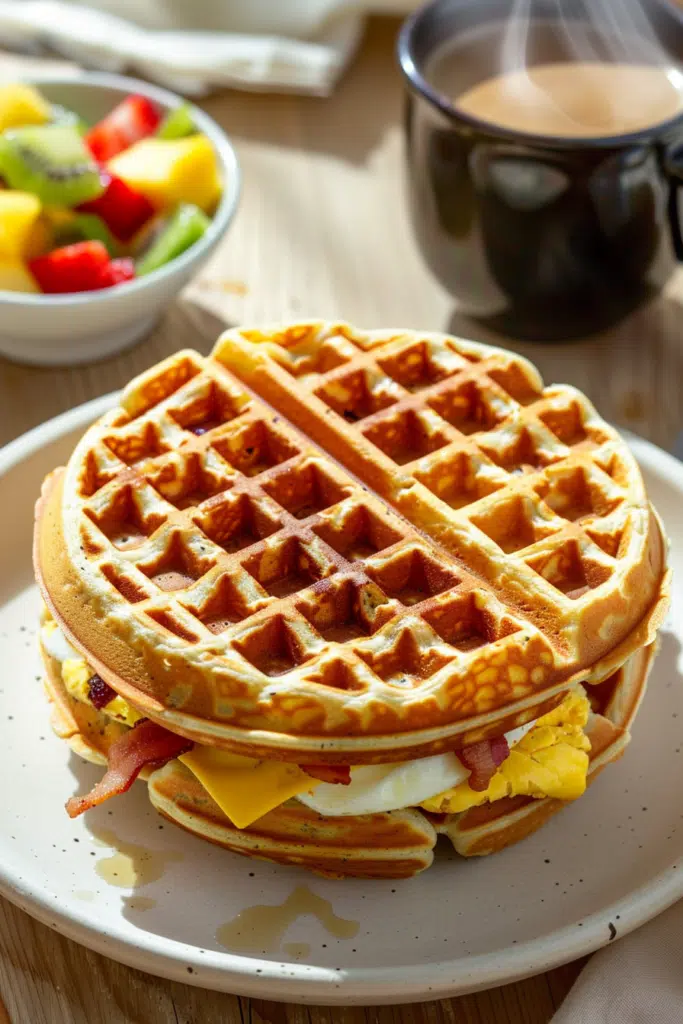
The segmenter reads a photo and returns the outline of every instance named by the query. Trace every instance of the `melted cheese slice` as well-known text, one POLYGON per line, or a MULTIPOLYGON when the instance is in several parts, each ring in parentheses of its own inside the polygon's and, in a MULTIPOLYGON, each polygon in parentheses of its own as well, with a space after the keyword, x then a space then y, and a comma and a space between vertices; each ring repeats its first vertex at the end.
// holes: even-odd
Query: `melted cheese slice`
POLYGON ((313 789, 318 783, 295 765, 271 761, 260 761, 208 747, 196 745, 190 752, 180 755, 179 759, 195 776, 234 825, 239 828, 245 828, 292 797, 313 789))

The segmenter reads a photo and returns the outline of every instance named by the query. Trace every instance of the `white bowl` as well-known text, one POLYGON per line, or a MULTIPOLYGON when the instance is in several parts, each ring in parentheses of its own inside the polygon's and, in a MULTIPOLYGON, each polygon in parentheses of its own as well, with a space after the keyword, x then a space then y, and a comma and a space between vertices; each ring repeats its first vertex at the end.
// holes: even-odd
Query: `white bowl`
MULTIPOLYGON (((198 130, 210 139, 217 153, 223 184, 223 194, 210 227, 199 241, 171 262, 148 275, 105 290, 62 295, 29 294, 0 291, 0 354, 19 362, 45 366, 63 366, 91 362, 108 357, 132 345, 150 330, 165 308, 194 274, 202 267, 226 231, 236 211, 240 190, 240 172, 235 150, 221 128, 199 108, 193 108, 193 118, 198 130)), ((73 77, 63 78, 32 76, 31 80, 48 100, 74 110, 91 123, 101 119, 129 93, 143 94, 165 111, 177 106, 184 101, 174 93, 135 79, 106 73, 76 72, 73 77)))

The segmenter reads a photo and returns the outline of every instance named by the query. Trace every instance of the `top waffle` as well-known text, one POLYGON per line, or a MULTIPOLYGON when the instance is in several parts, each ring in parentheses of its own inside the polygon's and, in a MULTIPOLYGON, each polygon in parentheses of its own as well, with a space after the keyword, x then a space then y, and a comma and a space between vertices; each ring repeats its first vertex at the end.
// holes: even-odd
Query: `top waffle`
POLYGON ((665 576, 662 538, 636 465, 623 442, 576 390, 546 388, 529 363, 508 353, 443 336, 403 333, 361 334, 344 325, 313 323, 268 332, 232 331, 223 336, 210 359, 182 351, 131 383, 117 407, 87 432, 63 473, 50 478, 41 505, 36 553, 46 599, 71 638, 113 686, 146 713, 189 737, 238 750, 300 760, 397 760, 469 743, 537 717, 559 700, 571 680, 599 681, 653 635, 661 617, 665 576), (228 366, 252 388, 250 392, 227 371, 228 366), (374 495, 347 471, 371 484, 374 495))

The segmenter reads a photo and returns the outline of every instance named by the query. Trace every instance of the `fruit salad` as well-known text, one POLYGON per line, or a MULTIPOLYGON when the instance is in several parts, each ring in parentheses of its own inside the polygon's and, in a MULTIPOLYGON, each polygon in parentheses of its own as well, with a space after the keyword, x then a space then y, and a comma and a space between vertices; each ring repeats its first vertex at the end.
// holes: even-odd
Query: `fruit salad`
POLYGON ((216 153, 210 140, 196 130, 190 106, 185 103, 164 115, 146 96, 129 95, 97 124, 87 126, 77 113, 48 102, 36 88, 26 84, 0 85, 0 290, 50 294, 82 292, 112 287, 157 270, 195 244, 207 230, 222 190, 216 153))

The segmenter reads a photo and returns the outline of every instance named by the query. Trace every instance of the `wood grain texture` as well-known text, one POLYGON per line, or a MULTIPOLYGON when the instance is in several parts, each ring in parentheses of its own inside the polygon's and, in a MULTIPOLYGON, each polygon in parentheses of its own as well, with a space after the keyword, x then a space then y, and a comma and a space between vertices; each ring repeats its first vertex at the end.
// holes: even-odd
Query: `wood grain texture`
MULTIPOLYGON (((192 346, 206 353, 225 324, 309 316, 343 317, 363 327, 398 326, 443 330, 510 345, 461 316, 422 264, 411 234, 404 205, 401 124, 402 92, 393 52, 397 22, 372 22, 360 57, 331 100, 221 93, 203 105, 234 137, 244 172, 244 196, 235 224, 201 278, 188 288, 143 344, 116 359, 79 369, 35 370, 0 361, 0 445, 55 414, 125 384, 133 375, 179 347, 192 346)), ((11 1024, 344 1024, 546 1024, 582 967, 579 962, 515 985, 457 999, 404 1007, 327 1009, 239 999, 153 978, 87 951, 0 900, 0 1001, 5 1003, 11 1024)), ((683 404, 679 395, 683 369, 682 318, 683 274, 677 274, 662 297, 607 334, 568 345, 513 345, 537 363, 548 381, 572 382, 590 395, 606 417, 670 448, 683 426, 683 404)), ((15 74, 21 60, 0 61, 0 76, 15 74)))

